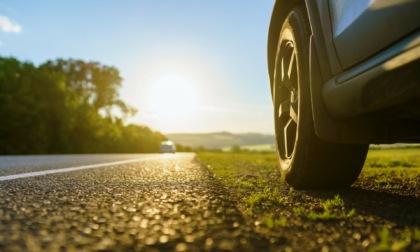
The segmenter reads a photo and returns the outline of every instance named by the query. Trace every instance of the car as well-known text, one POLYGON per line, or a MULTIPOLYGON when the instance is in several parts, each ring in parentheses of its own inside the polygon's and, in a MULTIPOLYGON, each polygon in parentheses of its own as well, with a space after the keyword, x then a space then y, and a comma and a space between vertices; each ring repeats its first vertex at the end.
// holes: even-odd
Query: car
POLYGON ((342 0, 277 0, 274 4, 268 35, 268 67, 271 94, 274 107, 274 124, 280 168, 282 175, 288 184, 297 189, 328 189, 349 187, 358 177, 364 164, 370 144, 407 143, 420 143, 420 1, 397 0, 393 1, 375 0, 346 1, 342 0))
POLYGON ((176 148, 175 144, 171 141, 163 141, 162 143, 161 141, 160 148, 160 152, 163 153, 174 153, 176 152, 176 148))

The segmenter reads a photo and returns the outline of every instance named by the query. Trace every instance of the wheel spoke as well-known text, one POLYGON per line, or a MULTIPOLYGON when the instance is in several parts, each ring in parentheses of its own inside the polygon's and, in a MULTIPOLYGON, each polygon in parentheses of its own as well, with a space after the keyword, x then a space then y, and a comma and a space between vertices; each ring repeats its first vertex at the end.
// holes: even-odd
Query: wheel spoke
POLYGON ((293 86, 293 85, 289 77, 289 76, 286 75, 282 80, 282 86, 286 88, 289 93, 292 90, 293 86))
POLYGON ((276 134, 278 138, 278 145, 282 158, 288 159, 292 157, 297 134, 298 120, 298 82, 298 72, 297 57, 294 45, 293 45, 292 41, 288 41, 283 44, 280 50, 282 53, 280 63, 279 73, 277 73, 276 78, 279 77, 277 82, 278 84, 274 92, 274 98, 277 110, 276 112, 276 134))
POLYGON ((285 156, 288 158, 292 156, 294 145, 296 134, 296 125, 293 121, 292 119, 289 119, 285 125, 284 130, 284 144, 285 156))
POLYGON ((293 48, 294 47, 288 47, 285 51, 284 56, 282 59, 281 63, 282 63, 281 67, 282 73, 281 71, 282 82, 283 86, 287 88, 289 91, 292 90, 293 86, 293 82, 291 76, 292 76, 292 72, 294 68, 295 62, 295 52, 293 48))
POLYGON ((293 121, 293 122, 297 124, 297 119, 298 117, 296 112, 293 106, 294 105, 290 105, 290 110, 289 108, 290 112, 289 113, 290 117, 293 121))
POLYGON ((292 84, 288 74, 289 73, 285 71, 287 66, 285 65, 285 61, 283 57, 282 61, 282 65, 281 69, 282 71, 281 76, 282 86, 286 88, 289 92, 292 88, 292 84))
POLYGON ((292 56, 291 54, 290 59, 287 71, 287 75, 289 78, 290 80, 291 78, 292 70, 294 69, 295 61, 295 50, 293 50, 292 52, 292 56))
POLYGON ((290 104, 290 99, 286 99, 286 100, 282 102, 279 106, 278 114, 278 118, 281 118, 285 116, 283 115, 288 115, 291 113, 289 112, 291 107, 290 104))

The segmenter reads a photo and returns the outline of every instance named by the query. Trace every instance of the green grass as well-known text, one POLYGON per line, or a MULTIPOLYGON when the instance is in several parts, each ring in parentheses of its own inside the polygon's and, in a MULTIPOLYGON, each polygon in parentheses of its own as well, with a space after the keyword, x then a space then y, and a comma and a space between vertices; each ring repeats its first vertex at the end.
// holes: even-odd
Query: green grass
POLYGON ((280 180, 276 154, 272 153, 198 153, 199 160, 208 167, 223 184, 236 190, 238 198, 244 203, 243 206, 247 214, 253 214, 256 207, 259 209, 281 204, 282 200, 277 189, 272 187, 271 184, 278 184, 280 180))
POLYGON ((375 244, 371 249, 371 251, 404 251, 411 242, 420 242, 420 228, 415 228, 411 229, 407 228, 397 237, 393 237, 390 231, 389 227, 384 226, 380 231, 378 235, 379 239, 379 243, 375 244))
POLYGON ((255 205, 258 205, 265 204, 268 206, 277 205, 281 204, 282 200, 277 188, 276 189, 275 187, 273 191, 270 187, 266 186, 263 192, 261 192, 251 193, 248 197, 244 199, 244 202, 249 206, 249 210, 251 214, 253 210, 255 205))
POLYGON ((374 188, 379 189, 400 189, 405 184, 413 185, 416 187, 420 186, 419 176, 420 160, 420 148, 394 149, 386 148, 388 149, 373 149, 369 150, 364 167, 358 181, 362 181, 365 179, 375 179, 375 184, 374 188))
MULTIPOLYGON (((405 183, 415 184, 416 186, 420 186, 419 176, 419 172, 417 168, 420 168, 420 148, 411 148, 407 149, 370 149, 363 169, 360 178, 374 178, 376 181, 375 188, 392 189, 399 189, 405 183)), ((250 188, 255 184, 259 188, 264 188, 267 182, 262 178, 261 174, 273 173, 278 172, 278 161, 275 153, 240 153, 236 154, 230 153, 203 153, 198 156, 202 162, 209 165, 218 178, 229 178, 231 183, 237 187, 250 188), (249 180, 243 180, 247 175, 255 179, 249 180)))
POLYGON ((321 202, 319 210, 311 210, 309 211, 303 207, 297 207, 293 208, 293 212, 295 216, 299 216, 307 219, 313 221, 326 220, 341 219, 345 219, 354 216, 356 213, 355 209, 346 210, 345 204, 343 200, 339 195, 335 195, 335 197, 321 202))
POLYGON ((365 180, 373 179, 375 181, 374 188, 381 189, 392 189, 396 190, 401 188, 404 184, 409 184, 419 188, 420 184, 420 176, 418 166, 414 168, 400 168, 402 167, 394 168, 383 168, 379 169, 366 167, 363 169, 358 181, 361 182, 365 180))
POLYGON ((251 181, 246 180, 251 183, 256 183, 264 187, 261 175, 278 169, 277 156, 273 153, 223 153, 199 153, 198 156, 202 163, 208 165, 206 166, 215 173, 216 177, 223 179, 232 179, 231 182, 237 181, 236 185, 240 185, 243 177, 250 176, 257 179, 251 181))
MULTIPOLYGON (((404 197, 415 197, 420 184, 420 148, 413 149, 371 149, 368 154, 364 168, 359 178, 354 184, 355 190, 333 191, 318 191, 312 192, 296 190, 288 186, 281 177, 276 153, 198 153, 198 159, 214 173, 215 178, 224 185, 226 190, 236 192, 236 204, 247 222, 255 226, 256 230, 267 236, 281 232, 292 233, 297 233, 314 238, 322 233, 334 234, 340 232, 354 242, 349 245, 348 249, 358 244, 359 248, 376 251, 408 250, 419 248, 420 236, 420 230, 412 225, 392 222, 381 217, 383 211, 394 210, 393 204, 380 206, 373 202, 387 201, 384 195, 404 195, 404 197), (315 233, 309 230, 318 230, 315 233)), ((391 202, 398 204, 402 201, 396 196, 391 202)))
POLYGON ((274 217, 271 215, 267 215, 262 218, 262 224, 268 228, 271 229, 279 227, 285 227, 287 224, 287 218, 283 216, 275 217, 274 217))
POLYGON ((307 214, 307 218, 311 220, 323 220, 340 219, 354 216, 356 214, 355 209, 352 209, 348 211, 346 211, 344 202, 339 195, 334 195, 336 196, 332 199, 328 199, 321 203, 321 205, 323 209, 321 212, 311 211, 307 214))
POLYGON ((420 167, 420 149, 416 148, 411 148, 413 149, 407 148, 409 149, 370 149, 365 164, 365 168, 411 168, 420 167))
MULTIPOLYGON (((275 152, 276 150, 276 148, 274 144, 263 144, 261 145, 243 145, 239 146, 242 150, 254 152, 275 152)), ((232 146, 222 147, 222 151, 228 152, 231 151, 232 146)))
MULTIPOLYGON (((270 173, 275 173, 279 174, 277 157, 275 153, 200 153, 198 156, 201 161, 208 166, 215 173, 217 178, 228 180, 228 184, 242 189, 256 187, 260 189, 264 189, 270 173)), ((414 184, 420 186, 418 167, 420 169, 420 148, 410 148, 408 149, 371 149, 368 154, 365 164, 360 177, 363 178, 374 178, 376 181, 376 188, 391 189, 398 189, 402 184, 407 183, 414 184)))
MULTIPOLYGON (((280 177, 276 153, 200 153, 198 156, 200 160, 210 168, 215 173, 216 177, 222 180, 229 185, 242 190, 257 188, 257 190, 263 190, 267 185, 268 179, 277 179, 280 177)), ((374 188, 381 189, 400 189, 403 184, 411 184, 420 187, 419 173, 420 163, 420 148, 396 149, 386 149, 371 149, 367 156, 364 168, 360 176, 359 181, 363 181, 363 179, 374 179, 375 183, 374 188)))
MULTIPOLYGON (((282 202, 274 199, 272 194, 275 190, 275 186, 281 183, 278 161, 276 153, 252 153, 199 153, 198 157, 215 175, 215 177, 222 181, 226 185, 237 190, 237 194, 246 204, 248 212, 253 213, 256 205, 269 204, 278 204, 282 202), (273 188, 269 193, 266 188, 273 188)), ((415 187, 420 187, 420 148, 396 149, 371 149, 368 154, 364 168, 359 178, 356 182, 356 186, 363 186, 368 189, 391 190, 399 190, 405 185, 409 185, 415 187), (363 181, 370 181, 368 186, 363 181)), ((354 214, 349 210, 346 212, 328 211, 319 212, 313 211, 309 216, 309 213, 304 214, 311 219, 325 219, 342 217, 354 214)), ((287 195, 288 198, 293 199, 294 192, 291 188, 287 195)), ((332 204, 331 201, 327 201, 322 204, 332 204)), ((324 209, 329 206, 323 205, 324 209)))

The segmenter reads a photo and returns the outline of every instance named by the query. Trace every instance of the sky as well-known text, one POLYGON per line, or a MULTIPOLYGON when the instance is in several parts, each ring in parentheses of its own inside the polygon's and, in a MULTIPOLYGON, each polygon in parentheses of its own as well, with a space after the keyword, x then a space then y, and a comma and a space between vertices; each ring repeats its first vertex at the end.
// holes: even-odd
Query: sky
POLYGON ((0 57, 13 57, 39 65, 48 60, 72 58, 98 62, 118 68, 123 79, 120 95, 121 99, 138 110, 136 115, 127 122, 148 126, 164 133, 229 131, 235 133, 253 132, 270 134, 274 133, 273 112, 269 88, 266 54, 266 49, 269 23, 273 4, 272 0, 126 0, 77 0, 67 1, 45 0, 34 1, 28 0, 1 0, 0 5, 0 57))

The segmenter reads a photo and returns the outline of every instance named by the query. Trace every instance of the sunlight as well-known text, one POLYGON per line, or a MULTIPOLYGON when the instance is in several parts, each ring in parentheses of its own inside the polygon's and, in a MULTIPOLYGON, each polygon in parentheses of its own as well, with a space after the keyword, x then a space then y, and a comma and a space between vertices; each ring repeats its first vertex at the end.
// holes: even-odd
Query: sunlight
POLYGON ((188 77, 181 74, 173 73, 161 75, 152 80, 148 96, 148 104, 150 109, 161 119, 185 119, 193 113, 197 105, 197 95, 192 82, 188 77))

